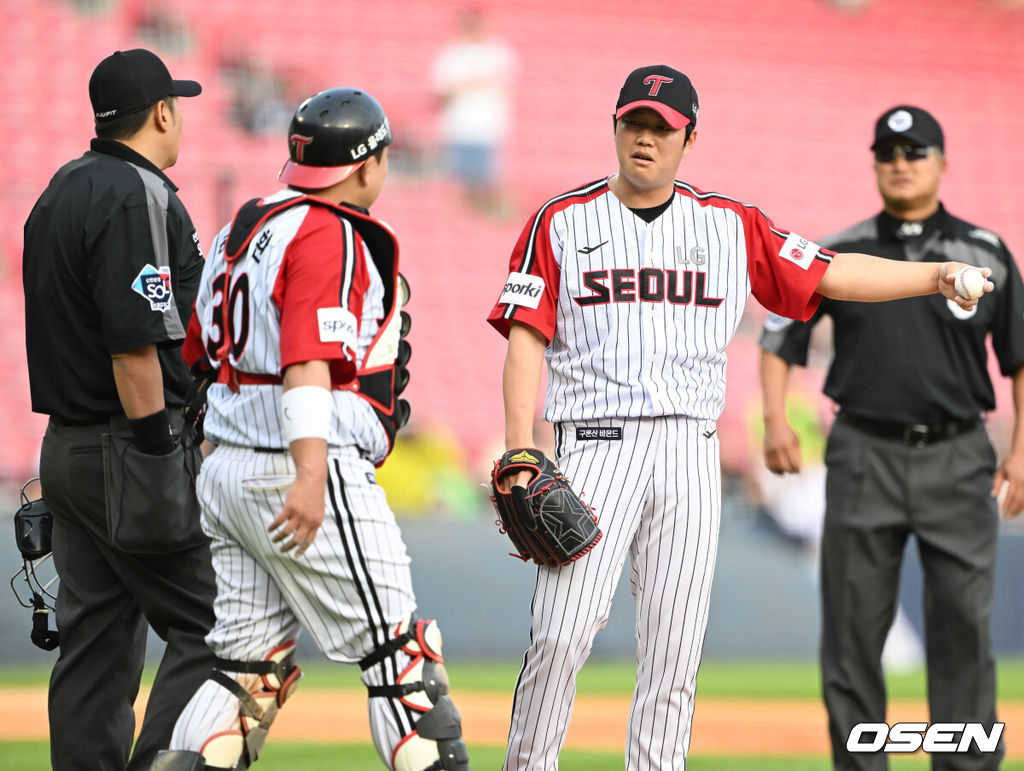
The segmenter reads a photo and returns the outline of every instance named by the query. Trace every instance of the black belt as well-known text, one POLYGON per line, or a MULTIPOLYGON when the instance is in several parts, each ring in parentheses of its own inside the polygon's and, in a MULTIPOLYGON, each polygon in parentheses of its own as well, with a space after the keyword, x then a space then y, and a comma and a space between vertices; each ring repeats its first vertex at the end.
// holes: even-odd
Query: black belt
MULTIPOLYGON (((131 431, 129 420, 123 413, 79 419, 68 419, 52 414, 49 419, 50 424, 58 428, 64 428, 68 427, 105 429, 117 432, 131 431)), ((182 426, 181 408, 176 407, 168 408, 169 421, 175 430, 180 430, 182 426)))
POLYGON ((950 421, 937 424, 906 424, 866 418, 841 412, 838 417, 847 424, 876 437, 899 440, 906 446, 922 447, 969 432, 979 426, 982 420, 980 416, 963 421, 950 421))
POLYGON ((127 417, 122 414, 116 414, 104 416, 95 416, 90 418, 74 419, 69 419, 55 415, 51 415, 49 420, 52 425, 59 428, 72 427, 79 428, 86 427, 109 428, 115 428, 115 430, 129 430, 130 428, 127 417))

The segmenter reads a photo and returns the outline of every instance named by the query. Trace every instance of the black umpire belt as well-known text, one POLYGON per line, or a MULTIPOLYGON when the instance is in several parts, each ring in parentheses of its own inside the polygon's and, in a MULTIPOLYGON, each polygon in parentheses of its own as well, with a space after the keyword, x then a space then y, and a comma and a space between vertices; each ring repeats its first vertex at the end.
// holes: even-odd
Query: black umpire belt
POLYGON ((963 421, 952 421, 936 424, 907 424, 871 419, 840 412, 838 418, 847 424, 873 436, 900 441, 904 446, 923 447, 972 431, 982 423, 980 416, 963 421))
POLYGON ((127 417, 122 413, 110 415, 100 415, 85 419, 68 419, 55 415, 50 416, 50 423, 56 427, 61 428, 111 428, 115 430, 131 430, 127 417))

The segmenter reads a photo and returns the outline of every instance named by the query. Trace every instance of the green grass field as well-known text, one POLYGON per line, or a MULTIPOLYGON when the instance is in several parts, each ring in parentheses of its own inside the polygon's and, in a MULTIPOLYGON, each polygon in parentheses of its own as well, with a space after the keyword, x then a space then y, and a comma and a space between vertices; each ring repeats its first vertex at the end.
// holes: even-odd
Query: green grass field
MULTIPOLYGON (((819 679, 815 662, 707 662, 701 666, 698 689, 698 711, 701 697, 709 698, 818 700, 819 679)), ((271 738, 259 763, 254 767, 263 771, 319 771, 323 769, 343 769, 347 771, 380 771, 382 766, 371 744, 326 744, 276 742, 271 738)), ((734 757, 693 755, 686 766, 691 771, 827 771, 831 765, 826 757, 734 757)), ((518 661, 453 663, 448 667, 456 697, 459 691, 504 691, 512 688, 518 671, 518 661)), ((595 660, 588 663, 578 681, 579 694, 629 694, 633 688, 633 663, 595 660)), ((0 742, 0 771, 44 771, 49 768, 46 742, 0 742)), ((363 689, 354 668, 338 667, 316 662, 304 667, 303 689, 363 689)), ((568 751, 563 752, 559 767, 564 771, 613 771, 624 767, 619 753, 568 751)), ((999 664, 1000 701, 1024 701, 1024 659, 1002 659, 999 664)), ((888 677, 889 695, 895 699, 924 698, 925 684, 923 672, 888 677)), ((0 687, 16 685, 46 685, 47 669, 24 668, 0 672, 0 687)), ((504 748, 495 746, 471 746, 473 769, 500 769, 504 748)), ((892 757, 890 765, 893 771, 924 771, 930 767, 926 756, 892 757)), ((1004 762, 1002 771, 1024 771, 1024 761, 1004 762)))
MULTIPOLYGON (((808 661, 774 661, 770 662, 742 661, 706 661, 701 666, 698 682, 698 697, 749 699, 753 698, 814 700, 820 697, 820 681, 816 663, 808 661)), ((516 659, 491 662, 462 660, 446 664, 454 690, 489 691, 505 691, 513 688, 520 664, 516 659)), ((632 662, 594 659, 586 664, 578 679, 578 691, 591 694, 630 694, 633 688, 634 666, 632 662)), ((334 666, 324 661, 302 662, 304 674, 302 689, 363 689, 357 667, 334 666)), ((1004 658, 998 664, 1000 700, 1024 701, 1024 659, 1004 658)), ((888 693, 891 699, 910 699, 924 697, 925 679, 923 669, 907 674, 892 675, 887 678, 888 693)), ((0 670, 0 687, 15 685, 46 685, 50 668, 37 666, 0 670)), ((142 683, 148 686, 154 672, 147 670, 142 683)))
MULTIPOLYGON (((380 771, 384 768, 370 744, 298 744, 286 742, 275 743, 271 740, 260 760, 253 768, 262 771, 323 771, 328 768, 346 771, 380 771)), ((691 756, 687 764, 688 771, 828 771, 830 764, 825 758, 780 757, 776 758, 755 757, 691 756)), ((49 767, 46 743, 41 742, 0 743, 0 769, 7 771, 46 771, 49 767)), ((560 771, 622 771, 623 759, 617 754, 574 751, 564 751, 559 762, 560 771)), ((473 769, 487 771, 500 768, 504 755, 503 747, 471 747, 471 760, 473 769)), ((893 771, 924 771, 929 768, 927 758, 895 758, 891 764, 893 771)), ((1022 771, 1024 764, 1003 764, 1004 771, 1022 771)))

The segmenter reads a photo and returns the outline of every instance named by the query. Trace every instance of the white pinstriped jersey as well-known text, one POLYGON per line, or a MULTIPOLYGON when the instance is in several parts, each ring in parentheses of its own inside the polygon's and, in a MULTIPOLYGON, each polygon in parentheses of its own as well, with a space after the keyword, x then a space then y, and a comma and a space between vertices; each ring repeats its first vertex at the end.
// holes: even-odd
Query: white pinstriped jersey
POLYGON ((513 321, 530 325, 545 335, 550 376, 543 417, 550 422, 615 417, 682 415, 716 421, 724 408, 726 347, 736 330, 751 290, 762 305, 780 315, 806 320, 821 301, 815 290, 834 253, 776 226, 757 208, 678 182, 669 208, 649 224, 621 203, 603 179, 551 199, 527 223, 512 254, 509 279, 488 320, 506 337, 513 321))
MULTIPOLYGON (((334 414, 328 441, 331 446, 356 446, 375 461, 385 458, 390 444, 373 409, 352 391, 337 388, 353 379, 356 361, 362 361, 384 315, 384 285, 367 248, 349 221, 320 206, 300 203, 271 217, 254 235, 244 255, 237 260, 230 273, 230 286, 225 293, 226 249, 230 224, 221 229, 210 249, 196 301, 194 318, 199 322, 189 328, 186 351, 198 341, 216 367, 217 351, 223 345, 225 324, 229 332, 228 363, 241 373, 278 379, 287 365, 321 358, 331 362, 334 414)), ((284 448, 281 421, 281 384, 240 384, 235 391, 226 383, 214 383, 208 393, 208 411, 203 430, 214 442, 252 447, 284 448)), ((286 189, 263 200, 268 204, 298 195, 286 189)))

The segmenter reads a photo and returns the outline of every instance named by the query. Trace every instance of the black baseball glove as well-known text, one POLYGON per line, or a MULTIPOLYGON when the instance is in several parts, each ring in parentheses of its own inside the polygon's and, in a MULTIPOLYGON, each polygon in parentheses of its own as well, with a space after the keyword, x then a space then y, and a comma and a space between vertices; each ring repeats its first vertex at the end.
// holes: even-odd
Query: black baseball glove
POLYGON ((499 518, 496 523, 501 531, 509 536, 518 553, 511 555, 550 567, 565 565, 581 557, 592 549, 602 536, 591 510, 571 488, 567 479, 551 460, 537 449, 521 448, 508 451, 495 463, 491 479, 492 499, 499 518), (512 475, 525 470, 533 472, 528 487, 513 486, 505 493, 498 484, 503 476, 512 475))

